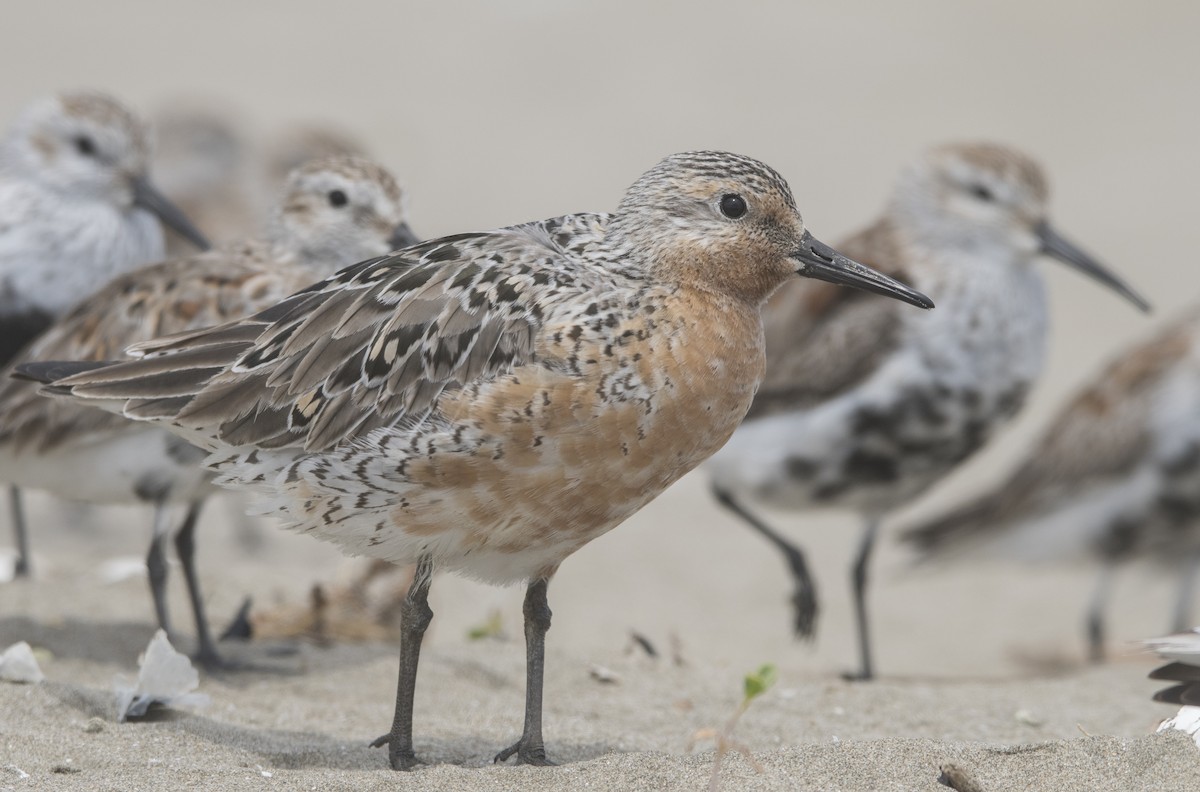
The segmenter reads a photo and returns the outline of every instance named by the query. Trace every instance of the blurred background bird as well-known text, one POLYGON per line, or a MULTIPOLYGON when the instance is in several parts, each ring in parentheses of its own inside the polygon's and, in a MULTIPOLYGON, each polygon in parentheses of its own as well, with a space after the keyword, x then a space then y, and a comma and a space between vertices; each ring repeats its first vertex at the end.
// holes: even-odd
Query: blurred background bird
POLYGON ((1037 259, 1047 255, 1095 279, 1145 311, 1149 305, 1118 278, 1052 228, 1048 219, 1048 188, 1040 166, 1015 149, 989 143, 949 144, 929 151, 904 170, 881 219, 839 245, 850 256, 913 284, 931 296, 939 308, 927 314, 904 312, 872 297, 803 284, 788 284, 772 297, 766 314, 768 373, 743 426, 709 464, 715 497, 783 552, 794 577, 795 630, 801 637, 812 634, 817 608, 815 587, 802 551, 751 511, 747 504, 762 502, 784 509, 845 508, 863 515, 865 525, 852 572, 860 661, 855 679, 874 676, 866 601, 868 563, 882 518, 919 495, 976 452, 1019 411, 1043 366, 1049 313, 1037 259))
POLYGON ((1098 559, 1101 569, 1088 609, 1086 629, 1089 658, 1104 658, 1104 625, 1114 565, 1146 556, 1170 567, 1179 579, 1170 629, 1181 632, 1191 626, 1195 579, 1200 558, 1200 306, 1194 306, 1147 341, 1127 349, 1092 379, 1048 424, 1043 435, 1002 483, 946 512, 907 528, 901 536, 927 559, 951 559, 972 553, 1034 561, 1098 559))
MULTIPOLYGON (((389 172, 372 162, 351 156, 315 160, 294 170, 279 196, 272 221, 261 238, 225 245, 210 252, 144 267, 112 281, 49 328, 14 364, 65 357, 84 360, 118 359, 126 347, 137 342, 211 326, 252 314, 346 266, 416 242, 406 222, 404 195, 389 172)), ((167 432, 102 412, 43 398, 35 384, 6 376, 0 382, 0 480, 76 499, 102 503, 143 502, 154 505, 155 516, 147 565, 158 624, 171 634, 165 591, 167 568, 164 543, 170 533, 169 505, 183 503, 188 511, 175 537, 199 633, 199 660, 213 667, 222 662, 207 625, 194 562, 194 531, 201 504, 212 488, 210 475, 199 465, 205 455, 167 432)))
MULTIPOLYGON (((165 251, 163 224, 199 249, 207 249, 208 242, 187 217, 155 188, 149 179, 150 133, 145 123, 116 99, 98 92, 69 92, 37 99, 13 122, 0 145, 0 364, 5 364, 66 310, 116 275, 161 258, 165 251)), ((18 549, 15 575, 29 574, 29 549, 20 492, 10 487, 10 505, 18 549)))

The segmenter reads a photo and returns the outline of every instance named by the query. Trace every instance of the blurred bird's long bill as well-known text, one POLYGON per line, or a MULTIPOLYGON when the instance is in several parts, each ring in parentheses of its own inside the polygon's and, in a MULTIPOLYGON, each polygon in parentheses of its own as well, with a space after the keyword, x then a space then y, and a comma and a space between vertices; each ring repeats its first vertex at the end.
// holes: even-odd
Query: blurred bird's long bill
POLYGON ((804 231, 799 247, 791 256, 802 264, 796 273, 802 276, 856 288, 888 297, 894 298, 925 309, 934 308, 934 303, 930 298, 898 281, 850 259, 812 236, 810 232, 804 231))
POLYGON ((133 203, 157 216, 162 223, 188 240, 202 251, 210 249, 209 242, 180 209, 155 188, 148 180, 139 177, 132 179, 133 203))
POLYGON ((402 249, 419 243, 421 240, 412 230, 406 222, 401 222, 393 231, 388 240, 389 247, 394 250, 402 249))
POLYGON ((1149 312, 1151 308, 1148 302, 1123 281, 1087 253, 1054 230, 1047 222, 1041 222, 1036 230, 1042 253, 1056 259, 1102 283, 1125 298, 1144 312, 1149 312))

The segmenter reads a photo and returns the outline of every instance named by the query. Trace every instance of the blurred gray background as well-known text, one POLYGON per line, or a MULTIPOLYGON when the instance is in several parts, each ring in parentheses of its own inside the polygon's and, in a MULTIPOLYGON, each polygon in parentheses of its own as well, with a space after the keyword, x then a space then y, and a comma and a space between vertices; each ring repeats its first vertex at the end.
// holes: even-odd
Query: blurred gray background
MULTIPOLYGON (((488 228, 572 211, 612 209, 628 184, 663 155, 692 148, 724 148, 759 157, 788 177, 810 229, 829 243, 867 223, 882 206, 899 167, 928 144, 984 137, 1014 144, 1043 161, 1051 177, 1053 218, 1062 231, 1105 260, 1154 302, 1157 312, 1148 319, 1097 286, 1046 261, 1055 326, 1045 375, 1019 424, 922 505, 943 503, 1000 474, 1056 406, 1106 358, 1200 295, 1192 257, 1200 242, 1195 186, 1200 179, 1199 3, 1018 1, 983 4, 928 0, 903 3, 581 2, 530 0, 497 4, 438 2, 245 3, 222 0, 189 6, 122 0, 117 2, 10 4, 0 27, 0 118, 11 119, 30 99, 61 88, 94 87, 108 90, 147 114, 176 98, 212 99, 231 107, 249 128, 265 135, 302 121, 332 121, 357 137, 410 189, 412 226, 425 236, 488 228)), ((812 544, 827 606, 817 650, 795 648, 788 638, 783 566, 759 540, 709 505, 701 479, 691 476, 630 522, 567 561, 550 595, 558 619, 550 640, 618 642, 630 626, 661 638, 676 631, 692 649, 737 663, 773 659, 838 669, 851 661, 845 570, 858 526, 850 515, 775 516, 790 533, 812 544)), ((1027 649, 1080 654, 1079 622, 1090 579, 1088 569, 911 570, 887 541, 875 607, 881 672, 1002 670, 1027 649)), ((207 572, 216 621, 231 614, 245 589, 331 575, 339 555, 307 538, 280 535, 274 582, 261 574, 264 559, 239 559, 207 572)), ((520 593, 447 581, 435 587, 436 634, 456 640, 494 604, 516 625, 520 593)), ((1168 583, 1145 573, 1119 581, 1116 640, 1161 633, 1169 613, 1168 583)), ((201 539, 201 560, 219 554, 219 524, 201 539)), ((145 535, 140 514, 126 541, 137 554, 145 535)), ((220 523, 227 513, 213 508, 209 522, 220 523)))

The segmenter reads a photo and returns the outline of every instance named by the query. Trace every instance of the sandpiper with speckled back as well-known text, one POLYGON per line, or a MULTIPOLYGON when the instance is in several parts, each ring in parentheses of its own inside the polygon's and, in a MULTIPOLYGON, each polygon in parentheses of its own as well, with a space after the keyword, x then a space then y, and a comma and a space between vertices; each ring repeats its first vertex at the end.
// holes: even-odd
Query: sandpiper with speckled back
POLYGON ((1126 285, 1053 229, 1046 218, 1047 185, 1040 167, 1027 156, 1001 145, 977 143, 941 146, 928 152, 904 171, 883 217, 839 247, 850 256, 916 285, 939 302, 940 310, 929 313, 895 311, 894 303, 798 281, 778 291, 766 309, 767 376, 741 429, 710 463, 712 485, 718 500, 783 551, 794 577, 795 630, 800 636, 812 635, 817 609, 815 589, 802 551, 749 510, 746 500, 786 509, 846 508, 864 515, 866 525, 852 572, 861 664, 851 678, 868 679, 874 675, 866 609, 867 566, 882 516, 908 503, 973 454, 1018 412, 1041 368, 1047 332, 1047 302, 1035 259, 1047 254, 1093 277, 1145 310, 1147 304, 1126 285))
POLYGON ((405 605, 397 702, 392 730, 375 744, 388 744, 392 768, 413 767, 412 703, 421 638, 432 615, 426 600, 432 573, 439 568, 495 583, 528 582, 524 607, 527 656, 526 714, 521 739, 495 757, 547 765, 541 725, 543 648, 550 622, 546 586, 564 558, 628 518, 723 444, 743 417, 764 372, 762 304, 777 287, 796 274, 865 288, 928 308, 928 298, 821 245, 806 230, 785 180, 759 161, 723 152, 701 151, 669 156, 638 179, 612 214, 575 214, 488 232, 446 237, 355 266, 246 320, 136 348, 131 362, 32 365, 22 375, 54 382, 47 391, 166 426, 212 452, 208 462, 224 485, 250 490, 263 509, 300 531, 334 542, 348 552, 418 565, 405 605))
MULTIPOLYGON (((116 278, 65 315, 17 357, 18 363, 49 359, 102 360, 119 355, 126 346, 170 334, 199 329, 255 313, 348 264, 416 242, 407 224, 404 196, 390 173, 371 161, 348 157, 314 161, 294 171, 280 195, 274 217, 262 239, 229 244, 209 252, 151 265, 116 278)), ((210 668, 222 662, 205 620, 194 563, 194 530, 203 498, 212 490, 211 474, 200 465, 206 454, 159 427, 127 421, 115 415, 70 402, 41 398, 34 383, 5 377, 0 384, 0 481, 94 503, 152 503, 156 513, 147 564, 158 625, 171 634, 165 591, 167 565, 164 544, 170 534, 169 507, 175 503, 187 503, 187 514, 175 538, 196 619, 199 644, 198 659, 210 668)))

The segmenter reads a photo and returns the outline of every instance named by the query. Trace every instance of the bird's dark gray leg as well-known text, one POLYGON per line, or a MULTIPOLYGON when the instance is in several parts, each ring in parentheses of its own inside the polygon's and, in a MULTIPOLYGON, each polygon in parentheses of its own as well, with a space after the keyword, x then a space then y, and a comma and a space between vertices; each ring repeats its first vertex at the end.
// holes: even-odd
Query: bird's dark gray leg
POLYGON ((551 613, 547 600, 548 578, 537 578, 532 581, 527 590, 523 608, 525 634, 527 649, 527 681, 524 726, 521 738, 515 743, 497 754, 494 759, 495 763, 503 762, 515 754, 519 763, 541 766, 554 765, 547 759, 542 734, 542 718, 545 635, 551 625, 551 613))
POLYGON ((791 572, 794 585, 792 600, 794 621, 793 628, 797 638, 810 639, 815 635, 815 625, 819 607, 815 583, 808 569, 805 556, 801 548, 791 543, 742 505, 728 492, 714 485, 711 491, 718 502, 762 535, 783 554, 791 572))
POLYGON ((203 499, 190 502, 183 522, 175 537, 175 544, 187 585, 197 631, 198 651, 195 659, 203 666, 210 669, 222 667, 223 663, 212 636, 207 619, 195 564, 195 529, 203 503, 203 499))
POLYGON ((166 585, 168 574, 168 564, 164 546, 168 533, 166 521, 167 517, 167 508, 165 503, 159 501, 154 504, 154 515, 153 534, 146 561, 149 582, 159 627, 167 633, 169 640, 173 636, 166 599, 166 585))
POLYGON ((14 569, 14 576, 18 578, 29 577, 31 573, 31 562, 27 524, 24 511, 22 496, 20 488, 14 485, 9 487, 9 494, 10 510, 17 552, 17 557, 14 569))
POLYGON ((873 665, 866 600, 869 564, 881 521, 876 517, 868 517, 852 569, 852 581, 859 646, 860 668, 856 674, 846 674, 845 678, 856 681, 865 681, 873 679, 873 665))
POLYGON ((412 721, 415 684, 422 639, 433 615, 427 601, 433 568, 432 560, 426 556, 418 563, 413 579, 401 608, 401 648, 396 705, 391 731, 371 743, 371 747, 389 746, 389 761, 393 770, 410 770, 419 763, 414 754, 412 740, 412 721))
POLYGON ((1088 608, 1086 618, 1086 626, 1088 649, 1088 660, 1093 663, 1100 663, 1105 661, 1105 641, 1104 614, 1110 594, 1113 571, 1113 563, 1109 560, 1105 560, 1100 570, 1088 608))

